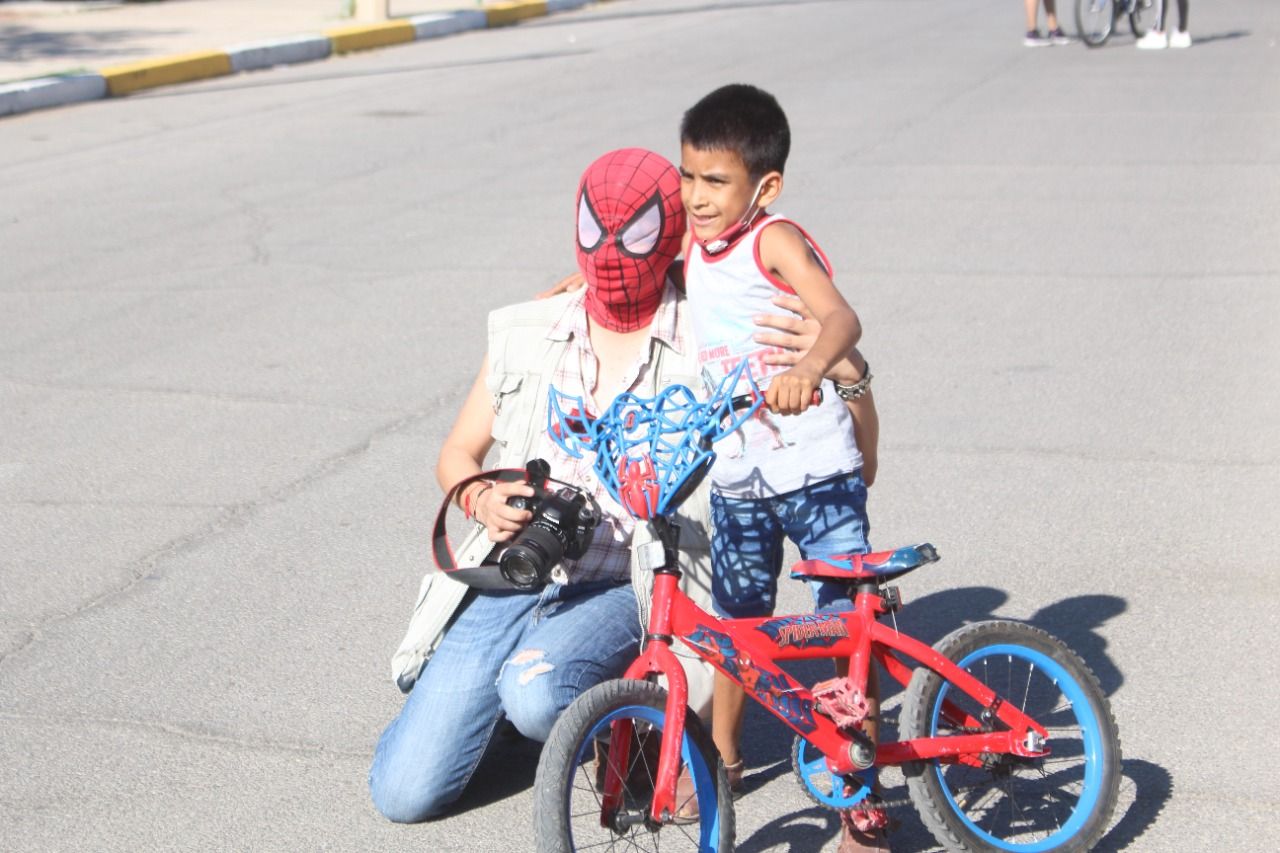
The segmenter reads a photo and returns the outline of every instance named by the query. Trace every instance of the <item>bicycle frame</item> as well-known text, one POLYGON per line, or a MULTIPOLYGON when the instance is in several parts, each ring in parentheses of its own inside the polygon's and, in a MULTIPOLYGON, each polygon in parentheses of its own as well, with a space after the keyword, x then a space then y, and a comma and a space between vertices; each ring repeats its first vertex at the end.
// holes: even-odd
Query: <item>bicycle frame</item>
MULTIPOLYGON (((934 671, 984 709, 979 719, 944 700, 942 713, 948 722, 970 729, 975 733, 878 744, 875 753, 875 765, 895 765, 910 761, 938 759, 980 765, 980 754, 1010 754, 1031 758, 1048 756, 1046 729, 933 648, 876 620, 892 610, 874 580, 859 581, 852 611, 836 614, 776 616, 766 618, 720 619, 699 608, 679 588, 680 572, 674 558, 678 530, 663 517, 653 521, 665 543, 665 566, 655 570, 646 647, 623 676, 639 680, 660 675, 667 679, 668 695, 656 784, 649 817, 660 823, 673 813, 688 688, 684 671, 669 646, 677 638, 746 690, 752 698, 825 755, 831 772, 842 775, 857 771, 850 748, 855 738, 841 732, 833 720, 819 712, 812 691, 776 666, 777 661, 834 658, 849 658, 849 678, 859 695, 865 696, 871 659, 878 661, 894 679, 906 686, 914 671, 907 660, 934 671), (1007 726, 1008 731, 991 731, 995 718, 1007 726)), ((620 801, 622 784, 611 758, 603 792, 602 815, 612 811, 620 801)), ((615 722, 613 744, 630 744, 630 720, 615 722)), ((616 767, 626 767, 624 753, 616 767)))

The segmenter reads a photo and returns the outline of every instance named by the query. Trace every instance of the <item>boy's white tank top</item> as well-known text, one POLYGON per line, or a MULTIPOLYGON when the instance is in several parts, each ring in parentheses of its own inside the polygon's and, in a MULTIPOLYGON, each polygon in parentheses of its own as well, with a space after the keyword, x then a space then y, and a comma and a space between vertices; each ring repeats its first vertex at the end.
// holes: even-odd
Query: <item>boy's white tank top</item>
MULTIPOLYGON (((805 231, 780 215, 772 215, 758 222, 749 233, 724 252, 710 256, 695 240, 686 260, 686 290, 703 379, 712 389, 745 358, 749 359, 752 374, 762 391, 787 366, 765 365, 763 355, 779 348, 763 346, 752 340, 757 330, 753 316, 780 312, 770 299, 780 292, 792 293, 791 287, 764 269, 759 259, 758 243, 763 229, 776 222, 788 222, 801 231, 820 263, 830 272, 830 263, 805 231)), ((763 408, 737 432, 716 444, 717 458, 711 472, 713 488, 727 497, 751 499, 780 495, 861 468, 862 460, 854 438, 851 416, 829 380, 823 380, 823 402, 796 416, 773 415, 763 408)))

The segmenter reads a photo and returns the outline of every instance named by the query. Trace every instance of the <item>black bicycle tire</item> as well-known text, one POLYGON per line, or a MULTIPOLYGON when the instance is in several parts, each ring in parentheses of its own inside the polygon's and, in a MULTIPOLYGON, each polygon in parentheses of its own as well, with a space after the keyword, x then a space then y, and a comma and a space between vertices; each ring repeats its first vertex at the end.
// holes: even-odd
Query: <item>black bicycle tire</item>
POLYGON ((1077 33, 1084 44, 1091 48, 1101 47, 1106 43, 1114 32, 1118 8, 1115 0, 1107 0, 1111 8, 1111 13, 1107 18, 1106 30, 1099 37, 1092 33, 1086 25, 1084 11, 1086 6, 1094 0, 1076 0, 1074 10, 1077 33))
MULTIPOLYGON (((563 712, 553 728, 541 754, 535 781, 533 820, 536 850, 540 853, 573 853, 575 849, 570 826, 569 804, 573 793, 573 780, 579 769, 576 761, 583 753, 585 741, 604 718, 620 709, 641 706, 661 711, 665 709, 667 691, 654 683, 630 679, 616 679, 603 682, 584 693, 563 712)), ((732 794, 723 762, 697 716, 686 707, 685 732, 694 747, 694 753, 714 775, 716 782, 716 801, 720 823, 715 853, 733 853, 735 822, 732 794)), ((659 832, 688 829, 684 826, 663 827, 659 832)))
MULTIPOLYGON (((1085 697, 1098 732, 1101 749, 1099 783, 1094 804, 1077 831, 1050 849, 1067 853, 1090 850, 1107 828, 1116 805, 1121 774, 1121 751, 1118 728, 1108 702, 1095 675, 1083 661, 1061 641, 1046 632, 1023 623, 1006 620, 993 620, 968 625, 943 638, 934 648, 954 662, 993 646, 1017 646, 1049 659, 1066 671, 1085 697)), ((974 833, 938 778, 937 765, 930 760, 903 765, 911 799, 926 826, 945 849, 961 851, 984 851, 999 850, 974 833)), ((903 739, 930 736, 934 709, 943 679, 931 670, 920 666, 907 687, 900 718, 903 739)))
POLYGON ((1154 12, 1151 6, 1142 7, 1143 0, 1135 0, 1134 11, 1131 11, 1128 16, 1131 31, 1136 40, 1145 36, 1149 29, 1142 21, 1142 12, 1147 11, 1154 12))

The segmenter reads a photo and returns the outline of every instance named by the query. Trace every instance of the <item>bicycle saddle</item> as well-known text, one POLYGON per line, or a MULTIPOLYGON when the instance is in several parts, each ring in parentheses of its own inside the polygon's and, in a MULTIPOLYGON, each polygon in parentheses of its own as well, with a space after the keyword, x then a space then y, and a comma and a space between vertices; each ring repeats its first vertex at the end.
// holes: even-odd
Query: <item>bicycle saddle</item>
POLYGON ((856 580, 869 579, 890 580, 901 576, 921 566, 937 561, 939 557, 933 545, 929 542, 888 551, 838 556, 821 559, 802 560, 791 568, 791 576, 844 580, 856 580))

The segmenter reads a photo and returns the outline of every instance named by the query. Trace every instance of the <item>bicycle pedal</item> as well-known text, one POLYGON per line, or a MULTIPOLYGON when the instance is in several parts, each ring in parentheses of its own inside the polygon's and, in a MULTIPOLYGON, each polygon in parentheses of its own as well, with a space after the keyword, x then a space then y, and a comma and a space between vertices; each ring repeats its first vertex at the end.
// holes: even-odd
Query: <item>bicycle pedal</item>
POLYGON ((812 691, 814 698, 816 709, 832 720, 838 729, 846 733, 860 730, 863 722, 869 715, 869 706, 865 695, 854 686, 848 677, 837 677, 816 684, 812 691))

